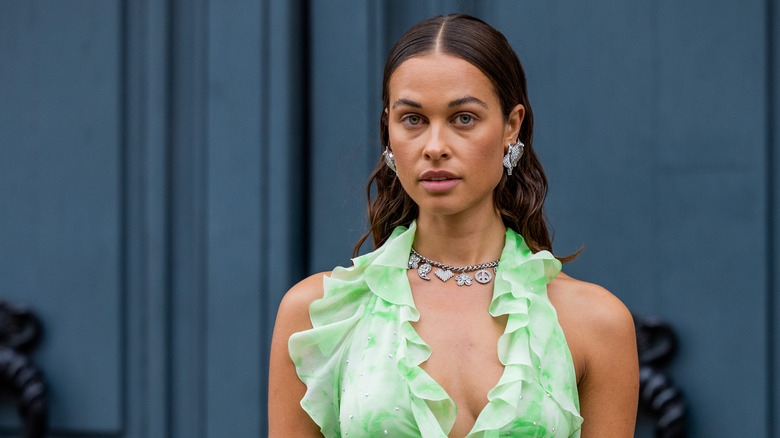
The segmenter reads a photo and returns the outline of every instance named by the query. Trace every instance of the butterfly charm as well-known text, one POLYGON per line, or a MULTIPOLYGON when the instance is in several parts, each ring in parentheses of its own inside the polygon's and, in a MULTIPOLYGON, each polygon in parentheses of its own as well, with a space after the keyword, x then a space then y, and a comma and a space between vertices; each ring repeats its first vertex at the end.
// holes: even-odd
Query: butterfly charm
POLYGON ((418 265, 421 260, 419 256, 412 254, 409 259, 408 261, 408 265, 409 269, 417 269, 418 265))

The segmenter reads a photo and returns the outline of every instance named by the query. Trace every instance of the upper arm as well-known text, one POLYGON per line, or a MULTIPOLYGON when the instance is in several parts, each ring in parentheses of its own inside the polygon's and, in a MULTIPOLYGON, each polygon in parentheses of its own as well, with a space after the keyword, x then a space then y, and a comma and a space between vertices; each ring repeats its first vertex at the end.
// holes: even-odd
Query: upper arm
POLYGON ((633 437, 637 410, 639 381, 636 340, 633 322, 630 312, 614 295, 595 285, 587 285, 592 289, 585 293, 589 302, 586 312, 582 312, 585 326, 583 338, 584 370, 579 386, 581 415, 584 419, 582 430, 582 438, 607 436, 614 437, 633 437))
POLYGON ((306 391, 306 387, 297 376, 296 370, 288 351, 288 341, 291 334, 312 328, 308 310, 311 302, 323 296, 322 274, 316 274, 302 281, 289 290, 281 302, 278 310, 271 347, 269 370, 269 437, 322 437, 319 427, 299 405, 306 391))

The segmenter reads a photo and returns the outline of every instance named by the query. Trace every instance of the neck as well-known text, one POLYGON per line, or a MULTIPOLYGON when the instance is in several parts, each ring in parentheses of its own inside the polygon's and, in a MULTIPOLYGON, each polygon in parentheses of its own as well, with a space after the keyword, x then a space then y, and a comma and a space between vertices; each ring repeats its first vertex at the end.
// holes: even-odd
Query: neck
POLYGON ((427 214, 421 211, 417 221, 417 229, 414 242, 414 247, 416 251, 428 258, 445 264, 458 266, 475 265, 499 259, 504 246, 506 229, 498 211, 492 210, 487 214, 475 215, 450 215, 450 216, 427 214))

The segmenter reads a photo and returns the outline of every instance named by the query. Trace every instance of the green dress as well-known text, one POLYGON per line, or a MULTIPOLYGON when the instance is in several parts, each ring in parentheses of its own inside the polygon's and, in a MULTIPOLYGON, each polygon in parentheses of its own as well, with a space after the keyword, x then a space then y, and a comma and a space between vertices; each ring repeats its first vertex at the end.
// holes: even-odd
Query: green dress
MULTIPOLYGON (((431 349, 415 331, 411 323, 419 319, 407 277, 407 263, 417 224, 413 221, 409 228, 397 227, 385 244, 373 252, 356 258, 352 267, 335 269, 330 277, 324 277, 324 297, 312 303, 309 310, 313 328, 290 336, 288 347, 298 375, 308 388, 300 404, 319 426, 325 437, 405 437, 446 438, 455 421, 457 407, 442 387, 418 366, 430 357, 431 349)), ((581 422, 575 373, 572 359, 554 308, 548 299, 546 286, 560 271, 560 263, 547 251, 532 253, 520 235, 509 229, 495 278, 493 295, 489 310, 492 316, 508 315, 505 331, 498 341, 497 349, 504 371, 496 386, 488 392, 488 403, 478 417, 468 437, 579 437, 581 422)))

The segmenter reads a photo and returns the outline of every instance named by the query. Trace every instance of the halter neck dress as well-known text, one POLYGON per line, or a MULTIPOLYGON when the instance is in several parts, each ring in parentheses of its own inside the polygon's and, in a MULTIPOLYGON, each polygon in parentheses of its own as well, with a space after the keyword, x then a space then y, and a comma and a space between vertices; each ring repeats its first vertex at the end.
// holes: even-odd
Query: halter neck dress
MULTIPOLYGON (((293 334, 289 340, 288 349, 299 377, 308 388, 300 405, 320 427, 324 437, 401 437, 446 438, 455 421, 457 407, 443 388, 419 366, 430 357, 431 350, 411 326, 421 317, 414 303, 407 275, 407 264, 417 224, 413 221, 409 227, 398 227, 381 248, 355 259, 351 268, 337 267, 324 281, 324 296, 310 305, 309 311, 313 328, 293 334)), ((467 438, 514 437, 579 437, 582 424, 573 361, 554 308, 548 299, 546 286, 560 271, 561 263, 547 251, 532 253, 520 235, 508 228, 494 283, 493 297, 488 310, 492 316, 507 315, 506 329, 498 341, 497 351, 504 370, 496 386, 488 392, 488 403, 481 412, 467 438)))

